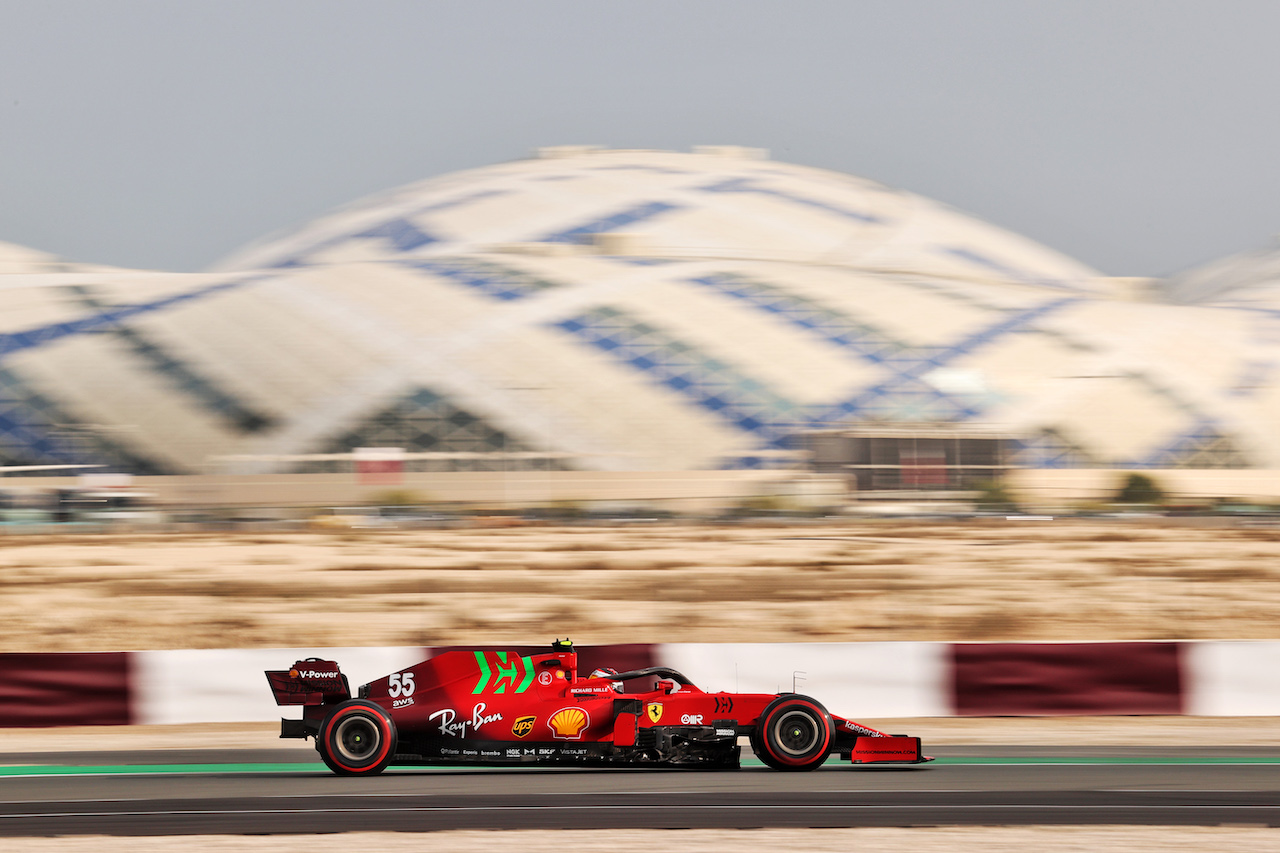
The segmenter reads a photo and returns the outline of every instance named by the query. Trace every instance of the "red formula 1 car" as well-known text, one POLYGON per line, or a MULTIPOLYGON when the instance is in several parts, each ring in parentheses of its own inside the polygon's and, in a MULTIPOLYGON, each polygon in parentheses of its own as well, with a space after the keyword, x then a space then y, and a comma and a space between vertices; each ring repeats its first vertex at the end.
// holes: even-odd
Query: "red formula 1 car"
POLYGON ((278 705, 303 705, 303 718, 282 720, 282 738, 313 738, 325 764, 340 775, 372 775, 392 764, 442 764, 739 767, 739 736, 747 736, 758 758, 777 770, 813 770, 834 753, 856 764, 925 762, 918 737, 888 735, 829 713, 817 700, 798 694, 705 693, 674 669, 659 666, 624 672, 600 670, 579 678, 577 655, 569 641, 555 641, 550 653, 530 655, 498 651, 450 651, 360 687, 355 699, 336 662, 313 659, 298 661, 291 670, 266 672, 278 705))

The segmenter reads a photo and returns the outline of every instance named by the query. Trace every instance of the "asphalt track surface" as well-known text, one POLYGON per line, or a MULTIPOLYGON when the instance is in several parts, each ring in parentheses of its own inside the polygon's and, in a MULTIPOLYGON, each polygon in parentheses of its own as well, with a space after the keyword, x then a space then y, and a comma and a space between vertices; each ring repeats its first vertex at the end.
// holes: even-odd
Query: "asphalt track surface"
POLYGON ((748 757, 739 771, 608 770, 428 767, 394 768, 377 777, 352 779, 332 776, 302 744, 286 749, 225 751, 171 750, 132 752, 0 754, 0 837, 97 834, 110 835, 268 834, 469 829, 803 827, 987 825, 1280 825, 1280 749, 1235 747, 1167 749, 1082 747, 934 747, 938 762, 921 766, 856 768, 833 759, 814 773, 777 773, 748 757))

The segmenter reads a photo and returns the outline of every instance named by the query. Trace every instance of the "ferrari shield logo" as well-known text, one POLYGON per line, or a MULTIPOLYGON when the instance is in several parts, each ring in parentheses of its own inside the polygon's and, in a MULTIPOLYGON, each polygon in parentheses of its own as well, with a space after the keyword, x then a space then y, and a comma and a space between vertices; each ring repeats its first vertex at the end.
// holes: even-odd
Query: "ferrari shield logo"
POLYGON ((647 706, 647 714, 652 723, 657 724, 660 720, 663 714, 663 705, 660 703, 649 703, 647 706))

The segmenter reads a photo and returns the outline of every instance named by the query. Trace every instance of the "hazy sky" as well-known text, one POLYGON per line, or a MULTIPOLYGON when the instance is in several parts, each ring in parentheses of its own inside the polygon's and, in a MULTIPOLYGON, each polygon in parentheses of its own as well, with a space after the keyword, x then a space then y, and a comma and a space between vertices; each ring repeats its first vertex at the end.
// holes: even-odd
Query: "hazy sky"
POLYGON ((199 270, 240 245, 375 191, 444 172, 522 157, 541 145, 582 143, 686 150, 697 143, 767 147, 775 159, 845 171, 927 195, 1044 243, 1113 275, 1158 275, 1267 242, 1280 230, 1280 4, 1274 0, 778 0, 411 2, 404 0, 0 0, 0 239, 81 261, 178 270, 199 270))

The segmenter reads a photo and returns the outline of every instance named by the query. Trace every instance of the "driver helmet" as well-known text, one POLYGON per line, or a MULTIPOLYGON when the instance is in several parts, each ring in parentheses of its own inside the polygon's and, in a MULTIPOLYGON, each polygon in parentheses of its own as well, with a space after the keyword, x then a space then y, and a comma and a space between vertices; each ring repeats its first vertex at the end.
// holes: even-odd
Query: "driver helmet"
MULTIPOLYGON (((618 670, 608 667, 601 667, 592 671, 589 678, 605 678, 610 679, 618 675, 618 670)), ((622 692, 623 685, 621 681, 614 680, 612 686, 616 692, 622 692)))

